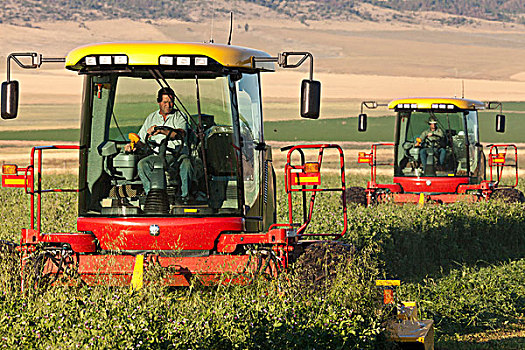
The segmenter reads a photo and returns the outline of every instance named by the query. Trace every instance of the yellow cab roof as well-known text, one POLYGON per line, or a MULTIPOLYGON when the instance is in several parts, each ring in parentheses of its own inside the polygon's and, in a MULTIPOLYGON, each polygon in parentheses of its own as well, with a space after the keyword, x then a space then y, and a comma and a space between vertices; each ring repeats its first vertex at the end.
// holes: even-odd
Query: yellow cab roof
POLYGON ((485 107, 484 103, 476 100, 457 98, 426 97, 415 97, 413 98, 407 98, 397 99, 390 102, 388 106, 389 109, 395 109, 398 105, 403 104, 417 104, 417 109, 432 109, 432 105, 438 104, 453 105, 460 109, 471 110, 484 109, 485 107))
MULTIPOLYGON (((92 55, 126 55, 128 58, 128 65, 139 65, 150 66, 159 64, 159 57, 163 55, 187 55, 206 56, 216 61, 223 66, 227 67, 253 69, 252 61, 252 57, 271 57, 268 53, 253 49, 229 45, 205 43, 161 42, 122 42, 118 43, 97 43, 79 47, 69 52, 66 58, 65 68, 72 70, 79 70, 84 67, 81 61, 84 57, 92 55)), ((258 67, 267 70, 274 70, 274 63, 258 63, 258 67)))

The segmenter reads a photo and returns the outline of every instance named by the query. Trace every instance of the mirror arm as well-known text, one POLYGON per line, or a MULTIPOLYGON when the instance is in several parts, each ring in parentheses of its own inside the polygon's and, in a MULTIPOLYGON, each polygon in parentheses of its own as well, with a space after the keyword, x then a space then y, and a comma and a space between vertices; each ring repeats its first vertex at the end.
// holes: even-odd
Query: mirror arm
POLYGON ((41 55, 43 54, 38 54, 35 52, 30 52, 26 53, 13 53, 8 55, 7 60, 7 70, 6 68, 7 76, 7 82, 11 82, 11 59, 20 67, 24 69, 35 69, 40 68, 43 63, 65 63, 66 59, 64 58, 46 58, 41 55), (31 64, 26 64, 19 59, 23 57, 31 57, 31 64))
POLYGON ((504 113, 503 112, 503 105, 501 102, 497 101, 490 101, 485 103, 485 107, 488 109, 495 109, 499 107, 500 111, 500 114, 504 113))
POLYGON ((363 114, 364 107, 366 107, 368 109, 375 109, 379 107, 388 107, 388 103, 379 103, 375 101, 362 101, 361 104, 361 114, 363 114))
POLYGON ((310 70, 309 74, 310 80, 313 80, 313 56, 311 53, 307 52, 284 52, 279 54, 279 59, 278 63, 280 67, 287 68, 297 68, 301 66, 305 61, 306 59, 310 59, 310 70), (297 63, 293 64, 288 64, 288 56, 303 56, 297 63))
POLYGON ((313 55, 308 52, 295 52, 291 51, 289 52, 285 52, 279 53, 277 57, 253 57, 253 66, 257 62, 265 62, 276 63, 282 68, 297 68, 301 66, 306 60, 306 59, 310 59, 310 65, 309 80, 313 80, 313 55), (292 64, 288 63, 288 56, 302 56, 298 62, 292 64))

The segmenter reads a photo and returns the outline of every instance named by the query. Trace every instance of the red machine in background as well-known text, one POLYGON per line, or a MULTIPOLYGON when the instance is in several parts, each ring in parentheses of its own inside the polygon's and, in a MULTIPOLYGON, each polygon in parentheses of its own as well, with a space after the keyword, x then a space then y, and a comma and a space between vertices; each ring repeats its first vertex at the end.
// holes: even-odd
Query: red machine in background
MULTIPOLYGON (((404 203, 451 203, 461 200, 476 201, 499 198, 509 202, 524 202, 525 198, 517 188, 518 182, 518 162, 517 147, 513 144, 497 144, 489 145, 488 159, 489 177, 486 176, 486 158, 479 137, 478 111, 487 108, 501 107, 501 103, 490 102, 486 105, 478 101, 453 98, 409 98, 391 101, 388 107, 396 112, 394 139, 394 143, 377 143, 372 145, 370 153, 360 152, 358 158, 358 163, 371 165, 371 178, 366 188, 351 187, 346 190, 347 201, 368 205, 385 202, 404 203), (394 167, 393 183, 377 183, 377 167, 382 165, 394 167), (378 148, 394 148, 393 162, 378 159, 378 148), (511 174, 504 174, 504 169, 511 169, 511 174), (512 179, 506 183, 502 182, 504 177, 512 179)), ((496 131, 505 132, 505 115, 497 114, 496 131)), ((359 119, 358 131, 366 131, 367 116, 361 112, 359 119)), ((381 105, 375 102, 363 102, 361 107, 376 108, 381 105)))

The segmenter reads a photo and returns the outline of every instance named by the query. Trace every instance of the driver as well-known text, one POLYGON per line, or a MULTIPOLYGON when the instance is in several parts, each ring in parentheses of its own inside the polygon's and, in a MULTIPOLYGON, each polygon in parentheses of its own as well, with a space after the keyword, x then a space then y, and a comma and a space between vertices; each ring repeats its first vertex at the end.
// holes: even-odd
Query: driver
POLYGON ((444 132, 437 126, 437 121, 435 117, 431 116, 428 120, 429 128, 422 132, 421 136, 417 140, 415 147, 421 147, 419 153, 421 162, 423 167, 423 171, 425 171, 427 160, 427 156, 428 150, 433 148, 435 152, 439 155, 439 167, 443 166, 445 160, 446 152, 445 148, 441 147, 444 136, 444 132))
MULTIPOLYGON (((182 141, 186 137, 188 125, 180 110, 174 110, 174 91, 169 88, 162 88, 158 91, 157 100, 160 109, 153 112, 147 117, 138 133, 141 140, 145 140, 147 135, 150 134, 150 140, 160 143, 164 138, 169 137, 168 148, 176 152, 166 154, 166 161, 169 169, 178 172, 181 186, 181 201, 187 202, 189 198, 189 188, 193 174, 193 168, 189 156, 189 151, 186 143, 182 141), (154 130, 158 126, 167 126, 174 130, 154 130)), ((138 174, 143 184, 144 189, 147 195, 151 187, 151 177, 158 155, 152 154, 141 159, 138 163, 138 174)), ((139 148, 145 149, 145 144, 140 141, 135 145, 139 148)), ((125 151, 130 152, 132 151, 131 143, 125 146, 125 151)))

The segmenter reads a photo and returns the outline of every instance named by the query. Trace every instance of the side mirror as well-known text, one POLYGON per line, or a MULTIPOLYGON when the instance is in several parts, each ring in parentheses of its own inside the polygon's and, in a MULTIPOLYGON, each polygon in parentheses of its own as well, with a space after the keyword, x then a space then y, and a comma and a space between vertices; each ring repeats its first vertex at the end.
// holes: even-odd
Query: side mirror
POLYGON ((358 119, 358 130, 359 132, 363 132, 366 131, 367 127, 367 114, 359 114, 358 119))
POLYGON ((305 118, 314 119, 318 119, 320 114, 320 106, 321 84, 319 81, 311 80, 303 80, 301 84, 301 117, 305 118))
POLYGON ((497 115, 496 116, 496 132, 500 133, 504 133, 505 131, 505 115, 499 114, 497 115))
POLYGON ((1 117, 4 119, 13 119, 17 117, 18 109, 19 89, 19 85, 18 81, 9 81, 7 82, 3 82, 1 86, 1 117))

